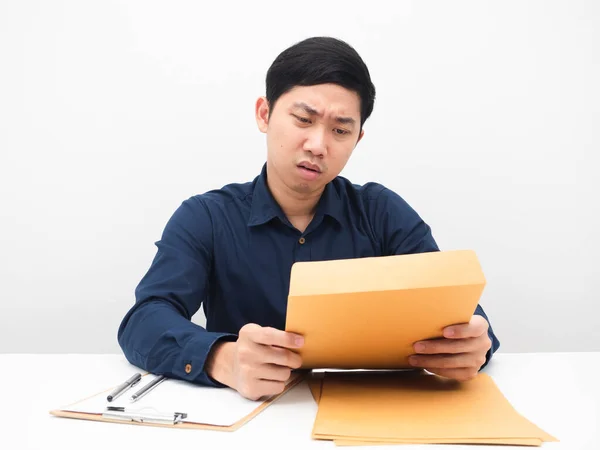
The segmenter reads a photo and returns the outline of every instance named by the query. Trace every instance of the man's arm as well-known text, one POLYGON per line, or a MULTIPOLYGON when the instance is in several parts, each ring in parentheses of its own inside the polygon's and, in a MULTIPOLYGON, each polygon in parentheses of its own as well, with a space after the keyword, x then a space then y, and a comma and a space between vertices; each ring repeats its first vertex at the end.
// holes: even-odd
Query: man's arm
POLYGON ((190 321, 192 316, 198 311, 207 293, 212 261, 213 243, 213 227, 210 216, 201 199, 194 197, 183 202, 168 221, 161 238, 156 244, 158 249, 149 269, 135 290, 136 302, 124 317, 118 331, 118 341, 128 361, 147 371, 206 385, 223 386, 207 375, 205 366, 207 357, 213 345, 220 340, 235 340, 236 335, 209 332, 190 321))
MULTIPOLYGON (((438 246, 433 237, 430 228, 407 202, 394 192, 386 188, 382 188, 375 195, 369 203, 373 206, 370 209, 370 220, 377 234, 382 240, 381 244, 384 255, 393 255, 419 253, 439 251, 438 246)), ((488 318, 482 307, 478 304, 473 314, 481 316, 487 321, 489 325, 487 332, 491 345, 485 356, 485 362, 481 367, 485 367, 489 362, 493 354, 501 344, 495 335, 488 318)))

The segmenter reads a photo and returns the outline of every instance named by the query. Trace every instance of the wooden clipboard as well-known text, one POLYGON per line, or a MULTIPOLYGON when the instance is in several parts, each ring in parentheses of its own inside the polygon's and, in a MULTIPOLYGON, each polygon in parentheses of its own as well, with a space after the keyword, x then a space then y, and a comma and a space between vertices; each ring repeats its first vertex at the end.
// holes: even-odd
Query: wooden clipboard
MULTIPOLYGON (((302 381, 305 377, 303 372, 295 372, 291 377, 283 392, 274 396, 270 397, 259 403, 257 407, 250 413, 242 417, 229 426, 206 423, 189 422, 184 420, 178 423, 157 423, 127 419, 116 419, 104 417, 105 410, 95 412, 87 412, 73 411, 68 408, 81 403, 94 397, 103 396, 112 391, 113 387, 70 404, 64 407, 49 411, 50 414, 57 417, 75 419, 124 424, 174 428, 199 429, 231 432, 237 430, 255 417, 276 401, 282 396, 302 381)), ((209 388, 212 389, 229 389, 227 388, 209 388)))

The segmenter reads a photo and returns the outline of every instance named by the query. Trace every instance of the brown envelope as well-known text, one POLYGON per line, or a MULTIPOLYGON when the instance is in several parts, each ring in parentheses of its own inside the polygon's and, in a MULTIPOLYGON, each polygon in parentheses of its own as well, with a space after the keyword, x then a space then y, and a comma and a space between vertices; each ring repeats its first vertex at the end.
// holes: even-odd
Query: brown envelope
POLYGON ((326 261, 298 262, 292 265, 285 331, 299 333, 305 337, 305 344, 299 352, 303 359, 303 368, 379 369, 384 368, 409 368, 407 357, 414 353, 413 344, 420 340, 441 337, 443 328, 449 325, 469 322, 482 294, 486 282, 476 254, 469 250, 450 251, 326 261))
MULTIPOLYGON (((342 439, 333 439, 336 446, 364 446, 379 445, 402 444, 452 444, 457 442, 453 439, 414 438, 408 439, 395 439, 371 438, 371 440, 358 437, 346 437, 342 439)), ((541 446, 543 442, 540 438, 507 438, 503 439, 499 438, 463 438, 460 442, 468 444, 514 445, 515 446, 541 446)), ((312 395, 317 404, 320 400, 323 381, 325 373, 310 375, 306 380, 312 395)))
MULTIPOLYGON (((440 439, 436 440, 430 439, 422 439, 401 440, 385 441, 341 440, 335 439, 334 442, 336 446, 365 446, 380 445, 403 444, 455 444, 456 441, 449 439, 440 439)), ((512 439, 462 439, 461 443, 467 444, 500 445, 523 446, 541 446, 543 442, 539 439, 512 439)))
POLYGON ((322 387, 318 389, 318 380, 312 380, 309 385, 319 406, 313 429, 313 439, 334 439, 337 445, 356 445, 378 443, 480 443, 523 445, 534 445, 557 440, 518 413, 508 401, 487 374, 481 372, 473 381, 459 382, 421 372, 384 373, 328 374, 322 379, 322 387))

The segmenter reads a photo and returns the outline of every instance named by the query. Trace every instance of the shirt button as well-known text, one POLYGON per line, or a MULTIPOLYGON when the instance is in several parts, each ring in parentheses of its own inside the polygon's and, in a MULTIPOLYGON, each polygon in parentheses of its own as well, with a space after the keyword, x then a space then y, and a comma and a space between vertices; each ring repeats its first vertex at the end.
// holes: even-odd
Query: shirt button
POLYGON ((192 367, 192 365, 190 364, 186 364, 185 368, 185 372, 188 374, 191 373, 192 367))
POLYGON ((302 237, 299 239, 299 243, 302 244, 306 243, 305 242, 305 238, 303 237, 302 237))

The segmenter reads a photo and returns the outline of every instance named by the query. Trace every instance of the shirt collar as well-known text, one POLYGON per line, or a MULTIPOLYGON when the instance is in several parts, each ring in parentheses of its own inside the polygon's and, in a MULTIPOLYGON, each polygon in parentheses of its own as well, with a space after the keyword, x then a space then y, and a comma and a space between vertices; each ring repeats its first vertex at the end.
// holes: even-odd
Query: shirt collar
MULTIPOLYGON (((277 216, 283 223, 289 223, 281 208, 272 195, 267 184, 267 172, 265 163, 262 168, 260 175, 256 177, 254 184, 252 202, 248 226, 257 226, 268 222, 277 216)), ((317 206, 315 217, 322 216, 329 216, 333 218, 341 224, 342 222, 342 206, 340 196, 336 187, 333 181, 327 184, 317 206)))

